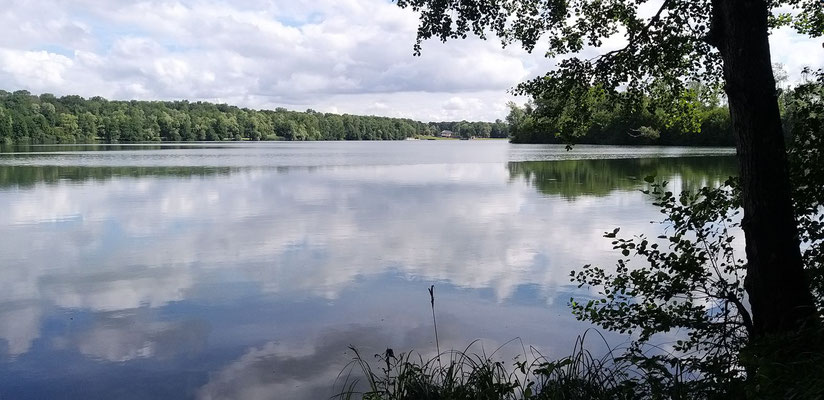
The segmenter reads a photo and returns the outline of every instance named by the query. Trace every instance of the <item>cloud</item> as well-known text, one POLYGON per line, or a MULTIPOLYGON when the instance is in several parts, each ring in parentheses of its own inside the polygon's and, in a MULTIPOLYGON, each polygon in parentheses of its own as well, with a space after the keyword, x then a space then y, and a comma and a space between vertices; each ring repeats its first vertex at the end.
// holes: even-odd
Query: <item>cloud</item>
MULTIPOLYGON (((198 390, 197 398, 203 400, 231 399, 246 400, 269 399, 276 393, 278 398, 299 399, 320 399, 332 397, 343 389, 342 385, 351 368, 350 383, 355 380, 360 381, 355 390, 365 390, 364 378, 358 366, 350 363, 355 355, 348 347, 353 345, 362 357, 376 369, 381 365, 373 355, 383 353, 387 347, 393 348, 397 357, 402 352, 413 351, 413 360, 420 354, 424 360, 432 359, 437 353, 432 342, 432 330, 425 318, 421 318, 419 323, 403 326, 402 328, 367 324, 347 324, 296 339, 270 342, 249 349, 242 355, 211 375, 209 382, 198 390)), ((464 350, 467 345, 466 332, 476 329, 477 309, 462 315, 442 315, 444 321, 450 321, 438 331, 443 350, 455 349, 464 350)), ((482 353, 485 348, 489 357, 510 364, 517 353, 522 355, 523 349, 517 340, 501 347, 501 342, 488 339, 478 340, 469 350, 470 354, 474 352, 482 353), (491 350, 498 348, 493 356, 491 350)), ((524 315, 524 320, 530 320, 529 315, 524 315)))
POLYGON ((7 354, 14 357, 28 352, 32 344, 40 335, 40 328, 41 318, 43 313, 41 307, 35 302, 15 302, 0 304, 0 338, 5 341, 7 354))
MULTIPOLYGON (((286 346, 272 341, 262 346, 250 349, 242 356, 212 375, 210 381, 200 389, 197 398, 204 400, 229 399, 239 399, 250 400, 271 398, 274 393, 280 398, 304 399, 317 398, 330 398, 334 393, 333 384, 341 371, 345 370, 348 359, 354 355, 350 352, 342 357, 348 346, 358 343, 369 343, 373 345, 392 343, 392 338, 389 333, 377 327, 350 326, 323 333, 317 337, 305 339, 303 343, 290 343, 286 346)), ((371 355, 380 351, 372 347, 366 348, 359 349, 371 360, 371 355)), ((418 333, 420 338, 430 336, 425 332, 417 329, 409 333, 418 333)), ((404 349, 413 347, 404 342, 404 349)))
MULTIPOLYGON (((217 101, 258 108, 279 107, 409 117, 424 120, 492 120, 506 116, 505 102, 513 100, 506 90, 551 68, 555 63, 542 57, 541 45, 531 55, 514 45, 502 50, 498 40, 485 41, 473 38, 445 43, 426 41, 422 57, 411 56, 418 19, 412 11, 398 8, 392 1, 372 0, 271 2, 254 0, 227 2, 203 0, 75 1, 46 0, 11 2, 0 15, 0 24, 6 27, 0 42, 0 87, 58 94, 99 95, 116 99, 183 99, 217 101), (476 103, 465 109, 448 108, 454 98, 471 99, 476 103), (372 107, 377 103, 386 104, 385 108, 372 107)), ((816 42, 780 28, 772 38, 774 62, 786 64, 794 80, 801 66, 819 62, 821 50, 816 42)), ((620 38, 608 39, 606 47, 618 46, 620 38)))
POLYGON ((20 81, 26 82, 37 87, 47 87, 60 86, 65 84, 65 74, 68 69, 72 68, 74 61, 70 58, 65 56, 44 51, 20 51, 0 49, 0 70, 5 74, 11 75, 20 81))
POLYGON ((95 316, 94 322, 81 332, 65 337, 55 338, 56 346, 62 349, 72 348, 92 359, 113 362, 121 362, 143 358, 167 359, 182 354, 189 354, 198 352, 205 346, 210 329, 206 323, 198 320, 163 321, 143 310, 138 310, 133 312, 103 313, 95 316))
MULTIPOLYGON (((250 400, 272 398, 272 392, 283 398, 306 399, 328 398, 341 390, 341 382, 336 380, 342 371, 344 378, 349 372, 348 367, 353 367, 350 378, 364 381, 358 366, 350 364, 355 354, 347 348, 352 345, 375 369, 381 365, 373 356, 391 347, 398 357, 403 352, 412 351, 412 358, 432 359, 437 353, 431 322, 429 304, 424 289, 415 285, 400 285, 395 287, 373 287, 382 300, 366 302, 352 297, 337 302, 337 320, 313 324, 312 329, 302 329, 296 334, 277 335, 277 339, 247 348, 242 355, 225 363, 210 376, 209 382, 201 387, 197 397, 201 399, 237 399, 250 400), (408 301, 419 297, 420 302, 408 301), (382 317, 377 324, 376 314, 382 317)), ((517 355, 521 361, 536 355, 524 355, 524 343, 535 345, 548 357, 567 356, 577 337, 585 328, 561 305, 552 310, 544 309, 539 312, 529 305, 509 304, 504 315, 494 302, 481 300, 470 303, 459 300, 463 297, 438 285, 436 289, 439 343, 441 351, 466 350, 468 354, 483 354, 510 366, 517 355)), ((597 355, 602 351, 600 343, 591 340, 586 346, 597 355)), ((606 338, 614 343, 620 342, 619 336, 606 332, 606 338)))
POLYGON ((814 39, 796 34, 790 27, 784 27, 774 30, 770 38, 770 43, 773 62, 783 64, 788 75, 789 84, 800 82, 802 79, 802 71, 804 67, 821 68, 824 55, 821 38, 814 39))
MULTIPOLYGON (((533 179, 522 179, 501 163, 476 163, 517 156, 517 148, 478 142, 465 160, 445 154, 415 157, 421 164, 409 165, 397 151, 421 142, 384 146, 384 159, 370 156, 371 166, 278 168, 273 165, 234 169, 218 169, 184 177, 153 175, 112 179, 39 183, 26 189, 0 188, 0 238, 0 260, 4 272, 0 285, 0 337, 7 341, 9 354, 24 354, 37 336, 43 309, 81 310, 99 314, 126 312, 143 308, 158 309, 175 302, 206 300, 215 293, 203 289, 243 283, 268 296, 335 301, 355 283, 388 275, 404 279, 446 283, 456 288, 486 290, 496 303, 512 299, 520 288, 530 284, 537 297, 550 304, 566 286, 569 270, 589 262, 611 263, 615 255, 601 233, 621 225, 627 232, 658 232, 648 221, 660 218, 655 208, 641 200, 642 193, 614 191, 613 183, 627 178, 582 174, 595 182, 561 182, 573 187, 608 187, 598 201, 583 193, 574 200, 536 191, 533 179), (587 253, 580 253, 580 244, 587 244, 587 253)), ((148 337, 171 328, 163 324, 124 342, 106 342, 117 319, 111 319, 99 329, 100 343, 109 343, 107 349, 86 352, 108 359, 137 357, 148 337), (118 345, 129 350, 110 350, 118 345)), ((241 162, 289 162, 273 143, 264 157, 251 157, 247 151, 241 162)), ((325 163, 340 163, 332 145, 305 148, 325 163)), ((18 166, 22 175, 38 176, 37 167, 18 166)), ((93 170, 90 176, 99 178, 116 169, 93 170)), ((177 151, 166 162, 182 163, 177 151)), ((152 163, 163 163, 163 157, 149 157, 152 163)), ((95 162, 106 162, 106 154, 99 154, 95 162)), ((610 154, 592 153, 599 158, 610 154)))
POLYGON ((34 7, 28 2, 14 5, 3 15, 16 29, 0 43, 0 58, 5 66, 0 73, 0 87, 63 94, 99 95, 121 99, 199 99, 229 102, 244 106, 261 107, 285 106, 298 109, 311 108, 326 110, 338 108, 344 112, 407 116, 425 120, 442 115, 437 105, 457 93, 496 93, 483 97, 488 110, 464 117, 491 120, 501 117, 502 106, 509 98, 504 91, 529 75, 526 64, 510 50, 501 50, 498 43, 473 39, 455 45, 429 44, 423 57, 411 57, 417 21, 415 15, 383 0, 302 2, 289 5, 269 5, 260 1, 224 3, 198 0, 182 2, 87 2, 86 7, 54 1, 34 7), (392 97, 414 98, 416 105, 406 105, 392 97), (368 105, 383 102, 390 106, 380 110, 368 105), (28 23, 11 23, 11 19, 28 23))

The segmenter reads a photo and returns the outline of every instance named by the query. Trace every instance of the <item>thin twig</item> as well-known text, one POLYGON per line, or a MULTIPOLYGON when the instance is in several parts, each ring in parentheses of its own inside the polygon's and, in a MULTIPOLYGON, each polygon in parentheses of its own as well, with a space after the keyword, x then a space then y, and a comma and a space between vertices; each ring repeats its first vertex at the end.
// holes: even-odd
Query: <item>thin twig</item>
POLYGON ((437 324, 435 315, 434 302, 434 285, 431 285, 428 290, 430 295, 431 306, 433 321, 436 343, 437 357, 440 369, 443 369, 440 358, 441 352, 439 346, 439 342, 437 324))

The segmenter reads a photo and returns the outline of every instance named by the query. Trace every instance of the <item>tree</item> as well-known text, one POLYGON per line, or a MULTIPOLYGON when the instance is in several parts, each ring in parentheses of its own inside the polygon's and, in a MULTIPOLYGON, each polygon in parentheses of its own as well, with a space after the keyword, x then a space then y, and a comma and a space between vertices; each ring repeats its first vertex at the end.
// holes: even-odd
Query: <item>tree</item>
MULTIPOLYGON (((654 177, 648 177, 650 191, 666 217, 664 235, 655 238, 643 236, 618 236, 618 229, 605 235, 623 255, 613 272, 597 266, 588 265, 572 275, 574 281, 597 290, 601 298, 580 303, 571 301, 575 316, 611 330, 638 333, 631 340, 629 356, 637 366, 649 361, 658 365, 678 365, 680 371, 692 374, 696 378, 684 381, 665 375, 655 377, 666 386, 675 387, 687 385, 690 398, 732 398, 746 390, 754 398, 820 398, 824 390, 824 355, 815 330, 780 341, 762 341, 754 348, 747 348, 754 331, 753 321, 745 303, 743 275, 746 269, 736 252, 732 236, 741 204, 740 186, 734 177, 719 187, 707 187, 694 191, 687 190, 676 196, 654 177), (670 351, 649 356, 640 350, 648 345, 651 335, 679 331, 679 338, 670 351), (801 355, 790 363, 781 363, 776 369, 764 352, 795 353, 801 355)), ((819 73, 818 81, 798 86, 789 97, 787 119, 794 121, 788 154, 795 213, 804 246, 802 257, 819 313, 824 309, 824 222, 820 211, 824 203, 824 172, 820 167, 824 160, 824 73, 819 73)))
POLYGON ((97 135, 98 129, 98 118, 93 114, 87 111, 79 114, 78 119, 78 125, 82 136, 84 141, 90 141, 94 140, 97 135))
POLYGON ((161 112, 157 119, 157 122, 161 139, 171 141, 181 141, 181 136, 179 131, 172 116, 165 112, 161 112))
POLYGON ((115 143, 120 140, 121 132, 121 124, 125 117, 121 110, 116 113, 103 118, 101 127, 102 129, 102 135, 106 142, 111 143, 115 143))
POLYGON ((506 124, 502 121, 500 119, 496 119, 495 123, 492 126, 490 135, 494 138, 506 138, 509 134, 508 128, 506 124))
POLYGON ((58 117, 55 106, 50 103, 42 103, 40 106, 40 112, 44 117, 49 124, 53 126, 58 122, 58 117))
POLYGON ((13 129, 13 125, 11 115, 4 107, 0 106, 0 144, 4 144, 12 141, 13 129))
POLYGON ((56 131, 57 140, 61 143, 75 143, 80 136, 80 130, 77 117, 71 114, 61 113, 59 116, 59 125, 56 131))
POLYGON ((729 111, 726 106, 720 106, 717 94, 706 85, 693 83, 679 96, 668 96, 670 101, 665 104, 651 100, 651 96, 643 95, 633 101, 624 101, 625 95, 610 99, 602 88, 591 87, 583 97, 571 102, 564 98, 541 96, 534 99, 527 109, 511 108, 509 118, 513 130, 512 141, 518 143, 561 143, 564 137, 575 137, 575 143, 600 144, 649 144, 653 143, 665 145, 732 145, 734 140, 729 122, 729 111))
POLYGON ((755 335, 793 332, 816 315, 808 284, 804 277, 797 226, 793 213, 784 140, 769 50, 768 33, 768 7, 766 2, 712 0, 713 12, 711 28, 707 35, 707 42, 717 48, 723 60, 723 72, 740 163, 743 208, 745 212, 743 226, 745 233, 748 265, 745 285, 750 296, 755 335))
POLYGON ((146 121, 145 114, 141 109, 134 107, 129 107, 127 112, 119 116, 120 136, 121 141, 135 142, 147 140, 144 134, 144 126, 146 121))
POLYGON ((517 41, 530 52, 543 38, 548 46, 547 56, 553 57, 577 53, 588 47, 599 49, 607 38, 623 33, 627 45, 590 59, 575 56, 563 58, 555 69, 544 76, 518 85, 516 92, 574 100, 585 96, 588 87, 599 86, 618 98, 618 86, 625 88, 623 97, 630 104, 642 94, 653 96, 669 93, 680 95, 689 81, 724 82, 739 159, 747 259, 748 263, 746 285, 753 314, 754 338, 791 333, 817 319, 812 297, 803 270, 796 222, 793 214, 786 156, 768 42, 770 26, 793 23, 799 31, 814 36, 824 36, 824 12, 817 0, 663 0, 652 17, 644 17, 638 9, 649 1, 611 1, 573 0, 547 2, 532 0, 398 0, 398 5, 421 13, 414 52, 420 54, 422 41, 434 37, 444 41, 474 34, 484 39, 490 32, 502 38, 504 45, 517 41), (771 11, 780 6, 796 6, 798 16, 772 17, 771 11), (650 90, 663 85, 669 89, 665 91, 650 90))
POLYGON ((818 70, 816 81, 803 84, 793 90, 788 96, 787 117, 792 135, 792 141, 788 152, 792 185, 795 191, 793 196, 801 239, 806 245, 802 254, 810 277, 814 296, 818 302, 818 310, 824 310, 824 219, 820 212, 824 199, 824 171, 821 167, 824 163, 824 88, 824 71, 818 70))

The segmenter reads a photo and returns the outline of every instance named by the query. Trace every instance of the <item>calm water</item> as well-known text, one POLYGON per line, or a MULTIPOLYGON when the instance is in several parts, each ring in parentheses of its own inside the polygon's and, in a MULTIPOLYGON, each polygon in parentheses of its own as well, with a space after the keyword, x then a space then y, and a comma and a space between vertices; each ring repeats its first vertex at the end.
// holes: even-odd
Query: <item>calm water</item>
POLYGON ((731 150, 579 146, 567 153, 562 146, 512 145, 499 141, 425 142, 213 144, 165 146, 33 146, 0 155, 0 398, 233 398, 328 398, 336 375, 351 357, 346 348, 351 344, 371 355, 386 348, 434 351, 427 286, 435 284, 441 348, 460 347, 479 337, 487 351, 516 336, 550 355, 564 355, 587 325, 575 322, 566 307, 569 297, 588 295, 569 284, 568 273, 586 263, 610 264, 617 257, 602 233, 620 225, 625 232, 658 234, 660 214, 640 190, 645 175, 656 174, 678 189, 717 183, 736 172, 731 150))

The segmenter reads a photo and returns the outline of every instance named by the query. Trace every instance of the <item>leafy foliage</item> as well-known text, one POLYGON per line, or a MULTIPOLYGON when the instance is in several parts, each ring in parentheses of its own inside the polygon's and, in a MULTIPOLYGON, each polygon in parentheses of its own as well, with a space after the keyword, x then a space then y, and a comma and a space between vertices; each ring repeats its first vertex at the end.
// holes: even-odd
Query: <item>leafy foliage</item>
MULTIPOLYGON (((629 101, 627 92, 610 95, 601 87, 591 87, 575 99, 551 94, 541 94, 523 109, 511 103, 509 120, 513 143, 551 143, 624 144, 699 145, 729 146, 734 145, 728 108, 719 105, 719 97, 715 88, 696 83, 688 89, 675 95, 670 95, 667 103, 653 101, 650 96, 642 95, 639 101, 629 101)), ((665 97, 666 88, 661 88, 659 98, 665 97)))
MULTIPOLYGON (((729 180, 720 188, 704 188, 693 194, 682 192, 680 196, 665 190, 666 182, 656 183, 653 177, 647 177, 652 186, 647 192, 656 196, 656 204, 666 216, 669 232, 656 238, 641 236, 627 238, 620 236, 618 229, 605 234, 625 258, 619 259, 614 273, 599 267, 588 265, 573 274, 573 280, 581 286, 599 287, 599 298, 582 303, 572 301, 573 312, 580 319, 590 321, 608 330, 636 335, 627 356, 640 359, 649 357, 654 363, 682 369, 691 375, 689 392, 706 395, 720 385, 737 386, 744 372, 738 358, 752 328, 752 321, 744 302, 744 261, 736 256, 732 231, 739 226, 736 180, 729 180), (669 353, 648 355, 646 347, 654 335, 678 332, 684 336, 677 340, 669 353), (632 265, 634 260, 641 259, 644 266, 632 265)), ((668 369, 661 369, 662 374, 668 373, 668 369)))
MULTIPOLYGON (((713 131, 710 135, 723 141, 711 140, 711 144, 730 144, 729 121, 719 121, 722 112, 711 111, 703 115, 692 108, 695 82, 702 82, 717 90, 722 77, 720 53, 709 43, 719 33, 712 30, 713 10, 719 2, 715 0, 611 1, 576 0, 397 0, 398 5, 418 12, 420 21, 414 51, 420 54, 424 40, 435 38, 442 40, 465 38, 472 34, 485 39, 492 35, 499 37, 505 47, 516 42, 529 52, 540 48, 557 67, 543 75, 519 84, 513 92, 531 96, 536 102, 535 115, 549 120, 532 119, 528 126, 543 128, 545 135, 537 138, 526 135, 516 136, 518 142, 551 142, 556 133, 569 142, 571 137, 584 136, 583 143, 592 143, 590 127, 605 104, 617 115, 634 115, 644 118, 643 110, 664 110, 659 115, 666 119, 661 126, 646 123, 633 126, 616 126, 622 133, 645 126, 661 131, 680 123, 677 134, 697 131, 696 122, 709 124, 700 127, 702 132, 713 131), (624 39, 623 47, 615 48, 615 37, 624 39)), ((774 12, 770 19, 771 27, 791 26, 801 33, 816 37, 824 35, 824 12, 820 0, 774 0, 757 4, 774 12)))
MULTIPOLYGON (((619 354, 615 348, 598 360, 585 350, 581 337, 571 356, 550 362, 534 350, 515 361, 513 370, 485 355, 470 355, 469 350, 439 354, 428 360, 405 353, 396 359, 391 352, 376 356, 379 364, 387 366, 376 373, 371 364, 356 352, 352 366, 359 366, 369 385, 363 392, 347 373, 339 398, 390 399, 650 399, 819 398, 824 394, 824 354, 818 331, 796 332, 791 336, 753 342, 753 323, 746 302, 744 285, 746 266, 734 235, 740 228, 741 189, 736 178, 730 178, 721 185, 675 194, 653 176, 648 176, 646 194, 653 196, 664 217, 664 234, 654 238, 643 236, 625 237, 618 228, 605 234, 622 256, 613 270, 591 265, 571 274, 573 282, 596 289, 598 295, 581 302, 571 298, 571 308, 579 319, 589 321, 607 330, 631 334, 632 342, 619 354), (790 363, 776 365, 773 353, 794 353, 790 363), (653 340, 668 336, 675 340, 665 346, 656 345, 653 340)), ((824 175, 821 170, 824 111, 824 74, 819 72, 817 81, 799 86, 787 110, 793 122, 792 143, 789 150, 796 214, 802 234, 806 270, 810 274, 820 310, 822 293, 821 267, 824 175)))
MULTIPOLYGON (((811 398, 824 394, 820 333, 815 326, 788 337, 771 337, 754 342, 752 318, 745 303, 744 277, 747 265, 736 253, 735 239, 732 234, 740 226, 740 189, 736 180, 732 178, 719 188, 704 188, 694 193, 686 192, 676 195, 666 189, 666 182, 656 182, 654 177, 647 177, 650 187, 645 193, 652 194, 665 217, 666 234, 653 239, 641 236, 627 238, 620 236, 618 229, 604 234, 622 254, 614 271, 588 265, 571 276, 581 286, 597 288, 599 297, 583 303, 572 300, 573 311, 579 319, 590 321, 606 329, 635 335, 626 356, 633 364, 649 362, 664 367, 661 374, 668 375, 670 369, 683 370, 691 375, 688 391, 697 397, 712 397, 713 392, 733 396, 746 391, 757 396, 811 398), (678 339, 667 352, 648 352, 653 336, 677 335, 678 339), (763 360, 793 360, 780 364, 763 360)), ((799 86, 788 107, 788 114, 793 121, 792 138, 789 155, 794 204, 802 242, 804 263, 820 313, 824 310, 824 280, 822 276, 822 251, 824 244, 824 175, 821 170, 824 132, 823 74, 819 71, 818 80, 799 86)))
POLYGON ((787 109, 787 118, 792 134, 792 142, 788 152, 791 179, 794 191, 793 195, 800 238, 803 244, 802 253, 819 310, 824 310, 824 167, 824 103, 824 70, 819 70, 815 75, 817 79, 798 86, 788 98, 787 109))

